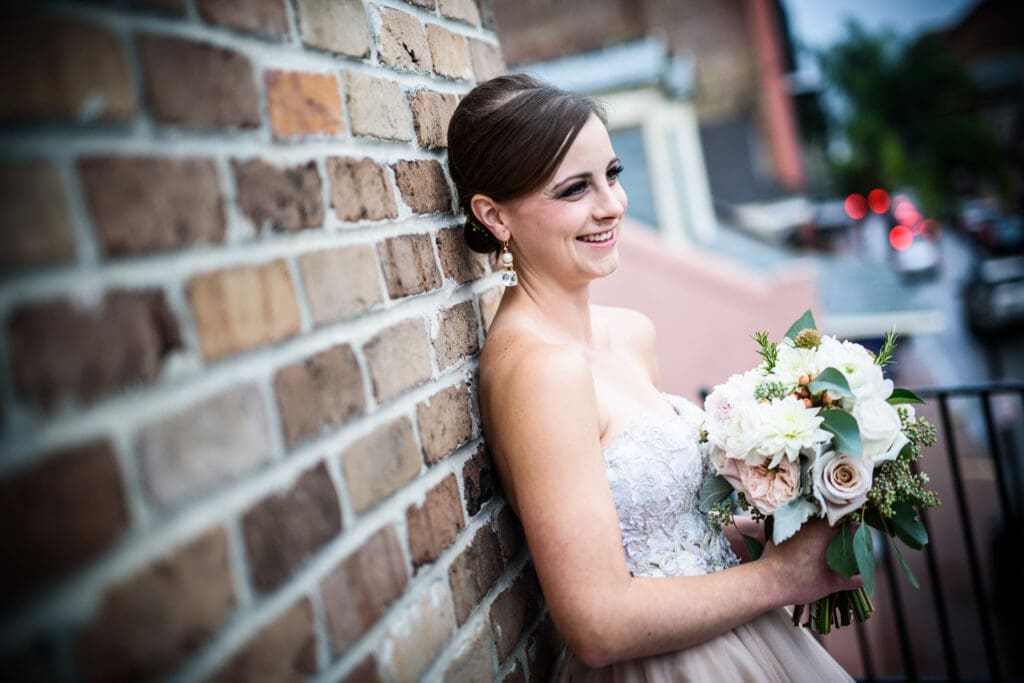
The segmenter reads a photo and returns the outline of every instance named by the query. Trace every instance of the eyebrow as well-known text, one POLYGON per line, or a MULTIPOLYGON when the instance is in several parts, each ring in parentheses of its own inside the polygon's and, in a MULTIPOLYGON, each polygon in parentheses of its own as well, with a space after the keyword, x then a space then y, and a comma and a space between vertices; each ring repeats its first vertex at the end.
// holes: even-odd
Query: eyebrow
MULTIPOLYGON (((556 188, 572 180, 583 179, 587 179, 591 178, 593 174, 588 171, 569 176, 555 183, 552 187, 552 189, 556 188)), ((621 164, 621 159, 617 156, 608 162, 606 168, 618 163, 621 164)))

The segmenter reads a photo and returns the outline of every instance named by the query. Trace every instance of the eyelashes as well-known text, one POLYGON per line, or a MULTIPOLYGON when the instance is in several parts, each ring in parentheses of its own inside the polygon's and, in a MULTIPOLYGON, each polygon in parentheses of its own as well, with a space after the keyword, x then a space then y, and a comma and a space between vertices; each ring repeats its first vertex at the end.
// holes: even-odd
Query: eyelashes
MULTIPOLYGON (((587 188, 588 182, 581 180, 571 185, 556 196, 561 199, 571 198, 582 194, 587 188)), ((606 173, 606 177, 611 185, 617 182, 618 176, 624 171, 624 167, 620 163, 608 169, 606 173)))

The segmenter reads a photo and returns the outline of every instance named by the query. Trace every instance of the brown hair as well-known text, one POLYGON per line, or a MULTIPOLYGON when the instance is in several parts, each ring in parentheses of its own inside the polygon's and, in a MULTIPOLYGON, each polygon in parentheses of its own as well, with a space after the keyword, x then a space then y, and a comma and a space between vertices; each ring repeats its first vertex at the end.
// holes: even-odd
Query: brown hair
POLYGON ((555 88, 523 73, 496 77, 480 84, 463 97, 452 116, 448 130, 448 167, 458 194, 459 205, 466 216, 464 232, 467 243, 475 252, 486 253, 498 250, 501 245, 488 229, 480 225, 470 206, 470 199, 478 193, 497 201, 507 201, 525 196, 542 186, 556 170, 579 132, 592 114, 606 122, 605 114, 597 103, 580 95, 555 88))

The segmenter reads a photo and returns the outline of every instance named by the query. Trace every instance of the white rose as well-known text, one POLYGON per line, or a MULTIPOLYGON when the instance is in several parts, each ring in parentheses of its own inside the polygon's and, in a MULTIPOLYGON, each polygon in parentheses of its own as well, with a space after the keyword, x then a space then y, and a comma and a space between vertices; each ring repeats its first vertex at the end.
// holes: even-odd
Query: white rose
POLYGON ((705 402, 706 424, 709 442, 718 448, 732 450, 727 446, 730 435, 736 440, 743 441, 743 434, 749 432, 748 425, 752 425, 749 414, 741 424, 733 424, 739 419, 741 411, 756 408, 757 403, 753 396, 757 383, 761 381, 761 375, 756 369, 742 374, 734 374, 725 383, 716 386, 705 402))
POLYGON ((886 399, 891 395, 893 388, 893 381, 884 378, 881 367, 876 364, 873 358, 863 346, 849 341, 840 342, 833 337, 823 336, 819 349, 819 359, 823 368, 833 367, 843 374, 849 384, 854 400, 843 398, 843 406, 848 408, 856 402, 875 398, 886 399))
POLYGON ((902 431, 899 415, 896 408, 882 399, 875 398, 856 402, 851 413, 857 422, 863 448, 863 455, 871 460, 875 467, 882 462, 894 459, 909 441, 902 431))
POLYGON ((824 505, 829 524, 833 526, 844 516, 863 505, 872 484, 872 462, 867 458, 854 456, 836 451, 830 451, 821 455, 812 468, 812 477, 814 489, 817 496, 824 505))

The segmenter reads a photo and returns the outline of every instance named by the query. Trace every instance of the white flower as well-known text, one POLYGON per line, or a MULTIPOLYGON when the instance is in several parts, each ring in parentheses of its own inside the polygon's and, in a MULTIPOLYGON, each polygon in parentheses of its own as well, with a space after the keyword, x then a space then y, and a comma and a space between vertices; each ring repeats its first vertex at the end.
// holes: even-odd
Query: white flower
POLYGON ((776 467, 783 457, 795 462, 803 448, 814 448, 819 443, 831 439, 831 434, 820 428, 823 419, 819 414, 819 408, 806 408, 802 401, 791 395, 762 406, 763 420, 762 427, 763 437, 757 448, 758 454, 772 459, 768 467, 776 467))
POLYGON ((730 458, 747 459, 753 456, 758 463, 762 458, 756 455, 766 436, 764 417, 764 412, 761 405, 754 400, 741 405, 734 410, 732 418, 725 428, 725 449, 730 458))
POLYGON ((849 341, 840 342, 833 337, 823 336, 818 352, 821 368, 834 367, 845 376, 853 394, 853 400, 843 398, 843 407, 848 409, 856 402, 875 398, 886 399, 891 395, 893 388, 893 381, 884 378, 881 367, 876 364, 873 358, 863 346, 849 341))
POLYGON ((742 374, 734 374, 723 384, 717 386, 705 401, 706 425, 709 442, 719 448, 726 449, 728 435, 742 408, 756 405, 754 390, 763 377, 762 373, 756 369, 742 374))
POLYGON ((791 388, 795 387, 798 383, 798 378, 802 375, 818 374, 825 366, 821 365, 821 360, 815 350, 795 347, 788 344, 779 344, 778 349, 778 357, 770 378, 781 382, 791 388))
POLYGON ((872 484, 872 462, 868 459, 834 451, 830 451, 821 455, 812 468, 812 478, 815 495, 824 505, 829 524, 833 526, 847 514, 864 504, 872 484))
POLYGON ((857 422, 863 448, 863 456, 870 459, 875 466, 883 462, 894 459, 909 440, 903 433, 897 409, 883 399, 874 398, 856 402, 851 413, 857 422))

